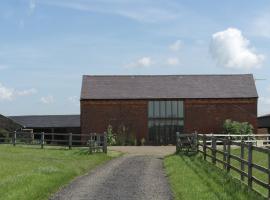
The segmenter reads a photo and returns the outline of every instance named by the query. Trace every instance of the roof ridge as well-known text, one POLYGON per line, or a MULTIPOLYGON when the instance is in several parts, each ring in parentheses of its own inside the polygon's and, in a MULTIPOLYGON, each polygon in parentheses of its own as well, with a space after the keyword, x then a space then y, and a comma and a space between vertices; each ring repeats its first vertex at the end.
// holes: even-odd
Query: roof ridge
POLYGON ((148 74, 142 75, 83 75, 83 77, 148 77, 165 76, 249 76, 254 74, 251 73, 248 73, 244 74, 175 74, 161 75, 163 74, 155 75, 148 74))

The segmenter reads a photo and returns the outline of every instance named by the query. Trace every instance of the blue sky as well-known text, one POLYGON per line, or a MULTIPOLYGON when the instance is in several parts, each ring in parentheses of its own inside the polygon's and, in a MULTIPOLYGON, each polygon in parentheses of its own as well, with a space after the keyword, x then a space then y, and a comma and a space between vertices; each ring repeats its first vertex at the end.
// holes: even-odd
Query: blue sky
POLYGON ((120 0, 11 0, 0 2, 0 113, 7 115, 54 114, 79 113, 79 100, 82 74, 204 74, 253 73, 256 79, 264 79, 256 81, 258 92, 260 97, 258 110, 260 114, 270 113, 270 13, 270 2, 265 0, 257 1, 248 1, 180 0, 176 1, 162 0, 132 0, 128 1, 120 0))

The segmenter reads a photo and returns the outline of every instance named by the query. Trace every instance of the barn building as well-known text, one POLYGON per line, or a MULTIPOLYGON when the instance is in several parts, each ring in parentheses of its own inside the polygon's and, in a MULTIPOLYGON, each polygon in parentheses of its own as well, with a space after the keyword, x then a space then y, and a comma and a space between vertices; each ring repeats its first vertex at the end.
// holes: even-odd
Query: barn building
POLYGON ((94 132, 103 133, 110 124, 116 134, 125 132, 129 135, 134 135, 139 142, 143 137, 148 144, 171 144, 175 143, 175 132, 178 131, 186 133, 191 133, 195 131, 202 133, 221 133, 223 123, 226 119, 230 119, 242 122, 248 122, 252 124, 256 133, 257 129, 257 104, 258 96, 255 85, 253 75, 249 74, 243 74, 239 75, 149 75, 127 76, 93 76, 83 75, 81 94, 81 130, 82 134, 88 134, 94 132))
POLYGON ((50 135, 45 136, 45 139, 58 140, 64 140, 68 138, 69 137, 65 134, 71 133, 75 134, 79 134, 81 133, 80 126, 80 115, 30 115, 26 116, 10 116, 9 118, 19 124, 25 129, 31 130, 32 132, 37 133, 42 133, 40 132, 49 133, 53 133, 50 135))
POLYGON ((266 115, 265 115, 258 117, 258 132, 261 134, 270 134, 270 114, 266 115))

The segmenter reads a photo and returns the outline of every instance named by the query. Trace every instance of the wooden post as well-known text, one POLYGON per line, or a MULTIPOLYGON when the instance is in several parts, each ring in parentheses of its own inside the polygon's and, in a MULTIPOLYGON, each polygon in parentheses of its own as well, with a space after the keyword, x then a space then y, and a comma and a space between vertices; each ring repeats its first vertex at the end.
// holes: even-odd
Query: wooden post
POLYGON ((223 140, 223 160, 224 164, 223 168, 226 169, 226 162, 227 154, 226 141, 228 140, 224 139, 223 140))
POLYGON ((180 141, 180 133, 178 132, 176 132, 176 153, 179 153, 180 151, 180 145, 179 147, 180 143, 179 145, 180 141))
POLYGON ((42 132, 41 135, 41 149, 45 148, 44 147, 44 132, 42 132))
POLYGON ((230 155, 231 145, 231 141, 229 138, 227 141, 227 154, 226 159, 227 157, 227 163, 226 168, 227 166, 227 172, 230 172, 230 155))
POLYGON ((252 187, 252 144, 250 141, 248 144, 248 185, 251 189, 252 187))
POLYGON ((13 146, 16 146, 16 134, 17 136, 16 131, 14 131, 13 140, 13 146))
MULTIPOLYGON (((269 150, 267 154, 268 156, 268 170, 270 170, 270 154, 269 150)), ((268 173, 268 183, 270 186, 270 173, 268 173)), ((268 188, 268 199, 270 199, 270 188, 268 188)))
POLYGON ((196 153, 198 153, 199 147, 198 134, 196 130, 194 134, 194 139, 196 146, 196 153))
POLYGON ((212 157, 213 155, 212 159, 212 163, 215 164, 216 164, 216 137, 212 136, 212 157))
POLYGON ((69 149, 72 149, 72 133, 69 133, 69 138, 68 143, 69 149))
POLYGON ((103 147, 103 152, 107 154, 107 134, 108 133, 104 132, 104 136, 103 147))
MULTIPOLYGON (((240 155, 241 159, 245 160, 244 159, 244 149, 245 145, 244 147, 244 141, 241 141, 241 150, 240 155)), ((243 161, 241 161, 241 171, 245 172, 244 171, 245 166, 243 161)), ((244 181, 245 176, 242 174, 241 175, 241 180, 244 181)))
POLYGON ((89 145, 89 153, 92 154, 93 153, 93 149, 91 148, 93 148, 92 143, 92 138, 90 136, 89 145))
POLYGON ((203 148, 204 156, 204 160, 206 160, 206 135, 203 135, 203 148))

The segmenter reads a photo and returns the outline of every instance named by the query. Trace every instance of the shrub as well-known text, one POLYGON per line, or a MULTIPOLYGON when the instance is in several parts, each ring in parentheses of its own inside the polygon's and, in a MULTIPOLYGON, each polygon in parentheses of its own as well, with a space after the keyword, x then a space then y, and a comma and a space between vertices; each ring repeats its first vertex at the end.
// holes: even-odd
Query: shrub
MULTIPOLYGON (((225 134, 238 135, 253 135, 253 126, 247 122, 241 122, 233 121, 229 119, 226 119, 223 125, 224 132, 225 134)), ((235 137, 235 139, 237 138, 239 137, 235 137)))
POLYGON ((110 147, 111 146, 116 144, 116 137, 114 133, 113 135, 113 129, 111 125, 109 125, 107 129, 107 143, 110 147))

